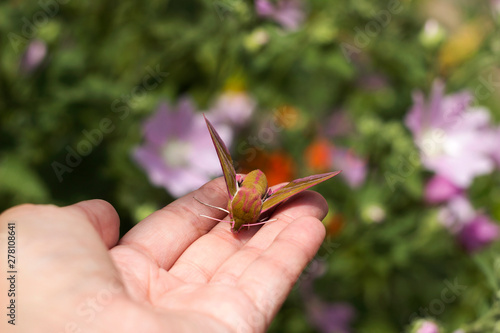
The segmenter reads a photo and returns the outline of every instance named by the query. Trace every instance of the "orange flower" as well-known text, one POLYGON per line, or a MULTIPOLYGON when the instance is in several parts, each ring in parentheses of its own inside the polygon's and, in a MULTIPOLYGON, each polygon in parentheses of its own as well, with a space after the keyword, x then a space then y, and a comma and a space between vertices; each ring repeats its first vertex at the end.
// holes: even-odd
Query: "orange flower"
POLYGON ((284 182, 288 182, 294 179, 296 167, 294 161, 287 153, 278 151, 267 153, 269 152, 258 151, 255 156, 251 161, 241 161, 241 170, 237 172, 247 173, 256 169, 263 171, 267 178, 269 186, 275 185, 284 182))
POLYGON ((326 232, 327 236, 335 236, 339 234, 343 228, 344 224, 344 217, 340 214, 329 213, 326 218, 325 217, 324 223, 326 227, 326 232))
POLYGON ((293 107, 288 105, 279 106, 275 113, 275 116, 277 124, 278 125, 286 129, 290 129, 295 127, 298 123, 300 119, 300 115, 298 111, 293 107))
POLYGON ((331 169, 331 150, 334 146, 330 142, 325 139, 318 139, 312 143, 306 148, 305 153, 305 158, 307 166, 314 172, 325 172, 331 169))

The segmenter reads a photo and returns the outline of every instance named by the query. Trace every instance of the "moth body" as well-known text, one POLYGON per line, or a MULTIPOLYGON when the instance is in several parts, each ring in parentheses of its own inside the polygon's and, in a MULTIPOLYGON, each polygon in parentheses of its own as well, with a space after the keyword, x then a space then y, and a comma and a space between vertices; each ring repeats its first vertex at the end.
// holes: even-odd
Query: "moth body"
POLYGON ((268 191, 268 186, 265 174, 259 170, 254 170, 244 177, 232 200, 229 201, 228 207, 230 219, 234 222, 232 229, 236 233, 244 225, 257 223, 259 219, 265 197, 268 191))

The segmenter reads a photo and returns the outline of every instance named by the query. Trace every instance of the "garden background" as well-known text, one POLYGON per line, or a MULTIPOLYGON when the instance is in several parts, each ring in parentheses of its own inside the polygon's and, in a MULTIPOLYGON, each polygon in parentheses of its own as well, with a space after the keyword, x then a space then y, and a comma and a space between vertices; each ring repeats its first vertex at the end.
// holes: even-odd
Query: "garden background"
POLYGON ((328 235, 318 255, 304 273, 270 328, 270 332, 500 332, 500 259, 497 255, 500 217, 500 128, 500 1, 474 1, 282 0, 278 2, 235 0, 133 1, 9 0, 0 5, 0 211, 24 202, 65 205, 92 198, 106 199, 120 212, 123 233, 144 217, 222 173, 201 117, 203 111, 227 141, 239 172, 262 168, 272 184, 319 172, 343 169, 342 174, 316 187, 329 202, 330 212, 324 221, 328 235))

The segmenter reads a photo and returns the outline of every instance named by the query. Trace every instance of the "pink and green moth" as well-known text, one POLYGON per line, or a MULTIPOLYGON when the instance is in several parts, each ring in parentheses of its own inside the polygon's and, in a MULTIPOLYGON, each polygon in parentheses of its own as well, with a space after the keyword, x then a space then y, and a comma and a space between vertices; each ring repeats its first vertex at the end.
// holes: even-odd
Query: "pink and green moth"
MULTIPOLYGON (((253 170, 245 176, 236 174, 230 154, 224 143, 210 122, 204 117, 219 159, 222 169, 227 188, 229 199, 227 209, 225 209, 202 203, 208 206, 224 211, 229 215, 230 221, 224 221, 232 224, 231 230, 236 233, 240 231, 243 227, 248 227, 265 223, 270 221, 263 217, 278 205, 293 196, 311 187, 329 179, 337 175, 340 171, 325 173, 294 180, 287 184, 277 189, 273 190, 269 189, 265 174, 260 170, 253 170)), ((201 215, 214 220, 222 221, 205 215, 201 215)))

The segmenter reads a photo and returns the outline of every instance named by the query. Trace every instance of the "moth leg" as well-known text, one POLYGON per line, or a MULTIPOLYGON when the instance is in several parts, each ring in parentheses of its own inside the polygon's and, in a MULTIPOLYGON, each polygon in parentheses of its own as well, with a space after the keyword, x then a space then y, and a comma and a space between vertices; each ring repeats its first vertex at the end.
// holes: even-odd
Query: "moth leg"
POLYGON ((272 220, 261 221, 256 223, 246 224, 241 225, 239 230, 237 231, 239 231, 244 227, 248 227, 248 228, 252 226, 260 225, 264 224, 268 222, 272 222, 278 220, 276 219, 270 219, 272 220))
POLYGON ((241 185, 245 177, 243 175, 237 174, 236 175, 236 181, 238 184, 238 186, 242 186, 241 185))
POLYGON ((264 200, 268 199, 274 192, 271 188, 268 188, 267 192, 264 194, 263 199, 264 200))

